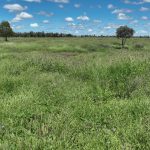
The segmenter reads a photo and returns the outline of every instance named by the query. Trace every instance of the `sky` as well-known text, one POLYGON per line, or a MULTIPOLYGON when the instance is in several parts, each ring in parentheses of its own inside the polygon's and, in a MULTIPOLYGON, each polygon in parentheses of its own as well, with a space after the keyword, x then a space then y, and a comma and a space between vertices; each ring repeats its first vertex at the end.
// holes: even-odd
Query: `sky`
POLYGON ((150 0, 0 0, 0 21, 9 21, 12 27, 15 32, 23 32, 36 31, 53 32, 70 33, 76 35, 81 35, 85 34, 94 35, 92 34, 101 35, 114 35, 116 30, 120 26, 127 25, 132 28, 136 31, 135 35, 150 35, 150 0))

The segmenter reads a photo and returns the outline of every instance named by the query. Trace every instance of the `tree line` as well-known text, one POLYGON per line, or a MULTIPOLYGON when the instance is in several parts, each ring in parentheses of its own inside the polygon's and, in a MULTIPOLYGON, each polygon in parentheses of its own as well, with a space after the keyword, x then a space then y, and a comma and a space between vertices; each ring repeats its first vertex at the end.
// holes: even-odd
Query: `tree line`
POLYGON ((37 32, 32 32, 34 31, 28 32, 14 32, 8 21, 2 21, 4 22, 0 23, 0 37, 4 37, 6 42, 7 40, 8 42, 8 37, 73 37, 75 36, 71 34, 59 33, 53 33, 37 32))
POLYGON ((75 37, 71 34, 57 33, 45 33, 44 31, 42 32, 35 32, 31 31, 29 32, 18 32, 13 34, 13 37, 75 37))
MULTIPOLYGON (((2 21, 4 22, 0 23, 0 36, 5 38, 5 41, 8 41, 7 37, 76 37, 76 36, 71 34, 57 33, 50 33, 40 32, 36 32, 30 31, 32 32, 27 32, 21 33, 23 32, 15 33, 13 30, 10 25, 8 21, 2 21)), ((123 48, 125 44, 127 39, 133 37, 134 33, 135 33, 134 29, 130 28, 127 26, 119 26, 121 27, 117 28, 116 32, 116 36, 114 37, 118 37, 116 38, 121 39, 121 44, 123 48)), ((98 37, 95 35, 81 35, 81 37, 98 37)), ((105 36, 100 36, 103 37, 105 36)))

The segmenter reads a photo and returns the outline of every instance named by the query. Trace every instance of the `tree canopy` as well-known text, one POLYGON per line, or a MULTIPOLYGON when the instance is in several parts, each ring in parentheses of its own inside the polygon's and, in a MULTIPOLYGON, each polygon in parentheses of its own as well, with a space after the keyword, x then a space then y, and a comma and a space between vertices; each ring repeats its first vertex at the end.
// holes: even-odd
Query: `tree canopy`
POLYGON ((13 35, 13 31, 11 27, 9 22, 7 21, 2 21, 4 22, 0 23, 0 35, 3 37, 5 37, 5 41, 7 41, 7 37, 12 36, 13 35))
POLYGON ((127 26, 121 26, 117 29, 116 34, 117 38, 121 38, 122 40, 122 46, 123 48, 126 42, 126 39, 129 38, 133 37, 133 36, 135 32, 132 28, 130 28, 127 26))

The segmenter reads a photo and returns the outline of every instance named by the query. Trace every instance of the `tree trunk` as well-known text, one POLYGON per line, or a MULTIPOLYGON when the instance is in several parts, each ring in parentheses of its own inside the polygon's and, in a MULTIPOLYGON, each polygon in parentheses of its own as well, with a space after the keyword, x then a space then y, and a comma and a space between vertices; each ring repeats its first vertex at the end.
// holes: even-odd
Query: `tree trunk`
POLYGON ((126 37, 124 40, 124 46, 126 42, 126 37))
POLYGON ((122 48, 124 48, 124 39, 122 37, 122 48))
POLYGON ((122 47, 123 49, 126 42, 126 38, 122 38, 122 47))
POLYGON ((5 39, 6 43, 8 41, 7 37, 6 35, 5 39))

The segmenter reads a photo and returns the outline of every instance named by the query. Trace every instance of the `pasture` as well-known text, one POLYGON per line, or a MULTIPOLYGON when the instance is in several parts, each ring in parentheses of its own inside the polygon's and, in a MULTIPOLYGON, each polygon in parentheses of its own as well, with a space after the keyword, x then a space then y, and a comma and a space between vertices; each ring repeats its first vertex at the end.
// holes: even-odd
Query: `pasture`
POLYGON ((133 149, 146 150, 150 150, 150 39, 136 38, 128 40, 125 48, 121 49, 119 40, 115 38, 94 38, 10 38, 8 43, 0 38, 0 149, 25 150, 31 149, 40 150, 46 149, 49 150, 89 150, 93 149, 98 150, 129 150, 133 149))

